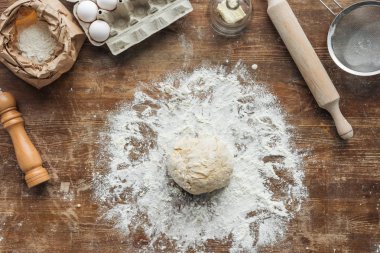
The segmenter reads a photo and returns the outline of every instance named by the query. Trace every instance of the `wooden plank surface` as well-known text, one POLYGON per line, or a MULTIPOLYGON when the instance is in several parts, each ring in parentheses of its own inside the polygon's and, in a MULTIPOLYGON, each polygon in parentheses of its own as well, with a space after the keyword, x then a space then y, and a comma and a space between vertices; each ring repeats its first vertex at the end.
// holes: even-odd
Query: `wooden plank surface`
MULTIPOLYGON (((333 17, 317 0, 289 0, 290 4, 331 76, 342 98, 341 109, 355 129, 355 138, 347 142, 339 139, 330 116, 325 112, 319 109, 266 14, 266 0, 257 0, 254 4, 254 16, 249 27, 243 35, 236 39, 226 39, 212 34, 207 15, 208 0, 192 0, 194 12, 182 20, 115 58, 106 48, 96 48, 86 42, 73 69, 53 84, 39 91, 15 77, 4 66, 0 66, 0 89, 14 93, 26 120, 28 132, 40 151, 47 167, 53 178, 46 187, 30 190, 26 188, 20 171, 17 167, 11 140, 4 130, 0 130, 0 252, 138 252, 145 240, 141 233, 134 234, 128 238, 116 231, 111 225, 99 219, 98 206, 91 199, 91 180, 98 163, 98 134, 103 129, 108 112, 116 109, 119 104, 132 98, 134 89, 138 83, 160 78, 170 71, 178 69, 191 69, 203 63, 222 64, 228 59, 231 66, 241 59, 246 64, 258 64, 259 69, 251 72, 261 82, 269 83, 288 114, 288 121, 295 126, 297 133, 295 142, 298 148, 308 150, 310 154, 305 160, 305 183, 310 193, 300 212, 290 224, 288 233, 283 241, 271 247, 263 248, 260 252, 380 252, 380 87, 380 77, 355 77, 340 70, 330 59, 326 46, 326 34, 333 17), (65 194, 60 191, 61 182, 70 182, 70 192, 65 194)), ((214 242, 208 245, 211 252, 228 252, 228 245, 214 242)), ((11 4, 14 0, 0 0, 1 11, 11 4)), ((347 5, 355 1, 347 0, 342 4, 347 5)))

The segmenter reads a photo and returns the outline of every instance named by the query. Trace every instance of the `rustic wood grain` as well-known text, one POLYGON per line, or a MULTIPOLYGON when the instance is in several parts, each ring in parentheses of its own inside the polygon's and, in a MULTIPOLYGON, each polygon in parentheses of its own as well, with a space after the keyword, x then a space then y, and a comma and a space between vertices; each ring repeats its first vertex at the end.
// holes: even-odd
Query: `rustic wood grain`
MULTIPOLYGON (((310 193, 300 212, 290 224, 285 239, 274 246, 261 249, 262 252, 380 252, 380 97, 380 77, 355 77, 340 70, 330 59, 326 46, 326 34, 333 17, 318 1, 306 0, 290 0, 289 2, 342 96, 341 109, 355 128, 355 138, 345 143, 338 136, 329 114, 319 109, 266 14, 266 0, 256 0, 254 4, 254 16, 249 27, 243 35, 236 39, 227 39, 214 35, 210 28, 207 15, 208 0, 193 0, 194 12, 182 20, 115 58, 106 48, 96 48, 86 42, 73 69, 53 84, 39 91, 14 76, 4 66, 0 66, 0 89, 14 93, 19 103, 19 109, 24 114, 29 134, 41 153, 46 166, 54 179, 45 187, 28 190, 18 169, 10 138, 4 130, 0 130, 0 252, 137 252, 147 241, 142 232, 137 232, 129 237, 119 233, 108 223, 99 219, 99 207, 91 199, 91 175, 98 170, 98 134, 104 127, 108 112, 116 109, 118 105, 132 98, 134 89, 138 83, 158 79, 170 71, 178 69, 191 69, 203 63, 223 64, 228 58, 231 66, 241 59, 246 64, 258 64, 259 69, 251 72, 259 81, 268 83, 288 114, 288 121, 296 127, 295 143, 297 147, 308 151, 305 161, 305 183, 310 193), (70 182, 70 192, 66 194, 60 191, 61 182, 70 182), (192 44, 192 50, 183 46, 183 39, 192 44)), ((228 242, 211 242, 208 246, 211 252, 228 252, 228 242)), ((1 11, 11 4, 14 0, 0 0, 1 11)), ((342 4, 347 5, 355 1, 347 0, 342 4)))

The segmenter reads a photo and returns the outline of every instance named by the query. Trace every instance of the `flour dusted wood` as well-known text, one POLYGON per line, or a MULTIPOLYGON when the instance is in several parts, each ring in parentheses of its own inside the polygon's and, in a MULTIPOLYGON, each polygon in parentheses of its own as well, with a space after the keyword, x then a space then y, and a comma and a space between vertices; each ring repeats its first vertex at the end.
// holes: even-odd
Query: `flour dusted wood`
POLYGON ((179 72, 170 74, 162 81, 145 85, 140 83, 141 90, 136 91, 133 102, 126 104, 110 115, 108 119, 109 128, 101 134, 101 140, 104 145, 102 156, 107 162, 109 169, 104 175, 94 174, 95 183, 96 201, 105 206, 102 211, 105 218, 113 221, 116 228, 128 235, 141 227, 151 241, 144 250, 151 252, 158 249, 165 252, 167 243, 175 244, 177 251, 184 252, 191 248, 201 252, 208 240, 230 241, 231 245, 230 252, 255 252, 261 246, 270 245, 279 242, 286 232, 288 222, 301 207, 301 203, 307 194, 303 182, 302 155, 292 147, 292 135, 281 108, 275 97, 266 86, 255 83, 244 66, 239 63, 230 73, 221 67, 201 67, 189 73, 179 72), (194 196, 183 191, 167 174, 167 156, 178 138, 184 135, 195 136, 205 132, 212 134, 228 145, 234 157, 234 170, 230 183, 226 188, 204 195, 194 196))

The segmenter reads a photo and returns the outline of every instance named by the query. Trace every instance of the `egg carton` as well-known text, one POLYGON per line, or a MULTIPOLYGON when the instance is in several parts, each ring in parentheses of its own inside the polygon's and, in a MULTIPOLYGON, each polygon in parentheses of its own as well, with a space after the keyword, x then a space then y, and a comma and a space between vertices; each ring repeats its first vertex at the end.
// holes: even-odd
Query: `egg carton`
MULTIPOLYGON (((92 39, 89 33, 89 28, 91 24, 84 22, 78 17, 77 12, 78 5, 84 0, 67 0, 67 1, 76 3, 73 10, 74 15, 85 32, 90 42, 96 46, 102 46, 106 43, 113 55, 117 55, 121 53, 134 45, 139 43, 155 33, 163 29, 189 13, 193 10, 191 3, 187 0, 117 0, 117 5, 115 10, 111 11, 99 8, 96 20, 102 20, 108 23, 111 29, 109 38, 105 41, 100 43, 92 39)), ((96 4, 97 0, 89 0, 96 4)))

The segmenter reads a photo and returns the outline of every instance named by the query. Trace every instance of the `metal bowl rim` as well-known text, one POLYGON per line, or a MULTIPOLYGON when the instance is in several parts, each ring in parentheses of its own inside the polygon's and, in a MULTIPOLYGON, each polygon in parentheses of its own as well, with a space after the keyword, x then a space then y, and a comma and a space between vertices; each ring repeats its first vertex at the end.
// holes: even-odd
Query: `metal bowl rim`
POLYGON ((345 71, 354 75, 361 76, 371 76, 375 75, 380 74, 380 69, 376 71, 368 72, 359 72, 345 66, 336 56, 332 47, 332 38, 335 32, 335 28, 342 18, 353 11, 360 7, 365 6, 375 6, 380 7, 380 2, 378 1, 363 1, 365 2, 360 2, 352 5, 346 8, 339 13, 334 19, 331 25, 330 26, 327 38, 327 44, 329 53, 333 60, 339 67, 345 71))

